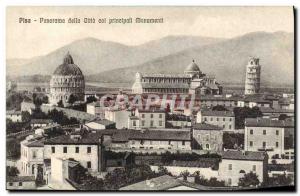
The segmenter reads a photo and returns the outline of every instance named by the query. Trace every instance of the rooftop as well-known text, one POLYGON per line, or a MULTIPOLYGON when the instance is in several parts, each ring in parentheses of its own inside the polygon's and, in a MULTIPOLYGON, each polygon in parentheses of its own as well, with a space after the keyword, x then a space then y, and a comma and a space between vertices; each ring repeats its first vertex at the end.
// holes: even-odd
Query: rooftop
POLYGON ((53 120, 51 119, 31 119, 31 124, 48 124, 53 123, 53 120))
POLYGON ((264 118, 246 118, 245 121, 245 126, 248 127, 282 127, 280 128, 294 127, 294 123, 296 123, 292 120, 275 120, 264 118))
POLYGON ((7 178, 7 182, 22 182, 35 181, 35 176, 8 176, 7 178))
POLYGON ((224 151, 222 154, 222 159, 238 160, 242 160, 259 161, 263 161, 267 155, 265 152, 246 151, 234 151, 228 150, 230 151, 224 151))
POLYGON ((144 191, 142 190, 154 191, 167 190, 171 188, 177 187, 182 185, 180 181, 181 180, 175 179, 175 178, 168 175, 164 175, 162 176, 143 181, 127 186, 120 188, 120 190, 125 190, 144 191))
POLYGON ((189 84, 185 83, 153 83, 143 82, 141 83, 143 88, 166 88, 170 89, 175 88, 182 88, 187 89, 189 88, 189 84))
POLYGON ((91 121, 87 123, 85 124, 87 124, 91 122, 93 122, 106 126, 110 125, 115 124, 115 122, 105 119, 96 119, 91 121))
POLYGON ((112 142, 126 142, 133 139, 140 140, 170 140, 187 141, 191 140, 189 131, 157 130, 131 130, 123 129, 125 130, 119 129, 107 129, 105 130, 97 130, 96 132, 90 133, 82 134, 78 132, 82 137, 78 139, 73 139, 68 135, 64 135, 49 139, 44 142, 46 144, 95 144, 95 145, 99 144, 102 135, 112 135, 112 142))
POLYGON ((203 122, 201 123, 196 123, 193 127, 194 129, 203 130, 223 130, 223 128, 218 126, 209 124, 203 122))

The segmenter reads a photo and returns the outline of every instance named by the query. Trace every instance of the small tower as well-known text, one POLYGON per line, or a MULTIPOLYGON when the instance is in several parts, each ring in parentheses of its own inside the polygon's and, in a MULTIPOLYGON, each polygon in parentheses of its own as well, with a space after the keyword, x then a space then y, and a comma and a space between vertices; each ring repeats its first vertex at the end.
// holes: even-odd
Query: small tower
POLYGON ((261 67, 259 63, 259 58, 250 57, 248 64, 246 68, 246 72, 245 87, 245 95, 248 95, 255 94, 259 93, 260 87, 260 79, 261 67))

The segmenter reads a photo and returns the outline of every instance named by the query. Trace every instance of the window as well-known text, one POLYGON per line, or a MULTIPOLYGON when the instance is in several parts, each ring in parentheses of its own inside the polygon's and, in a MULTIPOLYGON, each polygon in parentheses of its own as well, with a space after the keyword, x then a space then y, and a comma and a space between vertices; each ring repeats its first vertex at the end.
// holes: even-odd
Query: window
POLYGON ((36 151, 33 151, 32 158, 35 159, 36 157, 36 151))
POLYGON ((232 118, 229 118, 229 121, 232 121, 232 118))
POLYGON ((150 118, 153 118, 153 114, 152 115, 151 113, 150 118))
POLYGON ((159 118, 162 118, 162 114, 159 114, 159 118))
POLYGON ((207 121, 207 118, 205 116, 204 121, 207 121))
POLYGON ((252 169, 255 173, 256 169, 256 165, 253 165, 252 169))
POLYGON ((233 128, 231 127, 233 126, 229 125, 229 129, 233 128))
POLYGON ((250 129, 250 134, 253 135, 253 131, 254 130, 250 129))
POLYGON ((225 118, 223 118, 223 121, 225 121, 225 118))
POLYGON ((223 125, 223 129, 225 129, 225 125, 223 125))
POLYGON ((280 147, 279 146, 279 142, 276 142, 276 148, 280 147))
POLYGON ((91 153, 91 147, 87 147, 87 153, 91 153))
POLYGON ((162 126, 162 121, 159 121, 159 126, 162 126))
POLYGON ((63 147, 63 153, 67 153, 67 147, 63 147))
POLYGON ((184 146, 185 145, 185 141, 182 141, 182 145, 184 146))
POLYGON ((263 135, 266 135, 266 130, 263 130, 263 135))
POLYGON ((22 182, 19 182, 19 186, 22 186, 22 182))
POLYGON ((206 149, 210 149, 210 145, 208 144, 206 144, 206 149))
POLYGON ((145 114, 142 114, 142 118, 145 118, 145 114))
POLYGON ((230 178, 228 178, 228 186, 231 186, 232 182, 232 179, 230 178))
POLYGON ((216 118, 217 121, 219 121, 219 118, 216 118))
POLYGON ((276 135, 279 135, 279 130, 276 130, 276 135))
POLYGON ((89 160, 87 163, 87 168, 91 168, 91 162, 89 160))
POLYGON ((140 121, 142 122, 142 126, 145 126, 145 121, 144 120, 140 121))
POLYGON ((228 170, 232 170, 232 164, 229 164, 228 166, 228 170))
POLYGON ((213 118, 211 118, 210 121, 213 121, 213 118))
POLYGON ((168 144, 169 145, 171 145, 171 141, 169 139, 168 144))
POLYGON ((52 154, 53 153, 55 153, 55 147, 51 147, 52 154))
POLYGON ((152 119, 150 122, 150 127, 154 127, 153 126, 154 123, 152 119))
POLYGON ((249 143, 250 147, 253 147, 253 141, 250 141, 249 143))
POLYGON ((266 148, 266 142, 263 142, 262 144, 263 148, 266 148))
POLYGON ((10 181, 9 186, 13 186, 13 183, 11 182, 10 181))
POLYGON ((75 147, 75 153, 79 153, 79 147, 75 147))
POLYGON ((133 124, 134 128, 136 125, 136 121, 134 119, 133 124))

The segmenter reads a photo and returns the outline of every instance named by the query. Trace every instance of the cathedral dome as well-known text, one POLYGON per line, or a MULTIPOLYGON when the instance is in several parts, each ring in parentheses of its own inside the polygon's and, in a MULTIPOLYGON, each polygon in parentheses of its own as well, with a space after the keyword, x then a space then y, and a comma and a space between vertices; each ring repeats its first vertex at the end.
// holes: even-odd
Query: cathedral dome
POLYGON ((200 72, 200 70, 198 66, 195 62, 194 59, 191 64, 189 64, 185 70, 185 72, 200 72))
POLYGON ((72 75, 76 76, 83 75, 82 72, 79 67, 76 64, 75 65, 72 57, 68 52, 67 55, 64 57, 63 64, 62 64, 56 68, 53 75, 62 75, 60 76, 72 75))

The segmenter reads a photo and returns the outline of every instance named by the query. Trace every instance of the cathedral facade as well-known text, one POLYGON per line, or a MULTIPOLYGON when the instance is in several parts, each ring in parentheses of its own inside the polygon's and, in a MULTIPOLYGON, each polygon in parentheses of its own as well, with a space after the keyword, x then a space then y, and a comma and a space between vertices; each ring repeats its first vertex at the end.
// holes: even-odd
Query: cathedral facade
POLYGON ((75 64, 74 63, 72 56, 68 53, 64 58, 63 63, 57 67, 52 76, 50 82, 50 91, 49 100, 50 104, 55 105, 57 105, 61 100, 63 105, 68 105, 70 100, 71 95, 73 98, 71 99, 78 101, 84 101, 85 83, 84 76, 82 72, 79 67, 75 64))
POLYGON ((132 92, 136 94, 151 93, 159 93, 180 94, 187 94, 206 95, 210 94, 213 95, 217 95, 222 94, 222 87, 216 80, 214 76, 208 76, 200 71, 199 67, 194 61, 187 66, 183 74, 143 74, 138 72, 135 77, 135 81, 132 87, 132 92))

